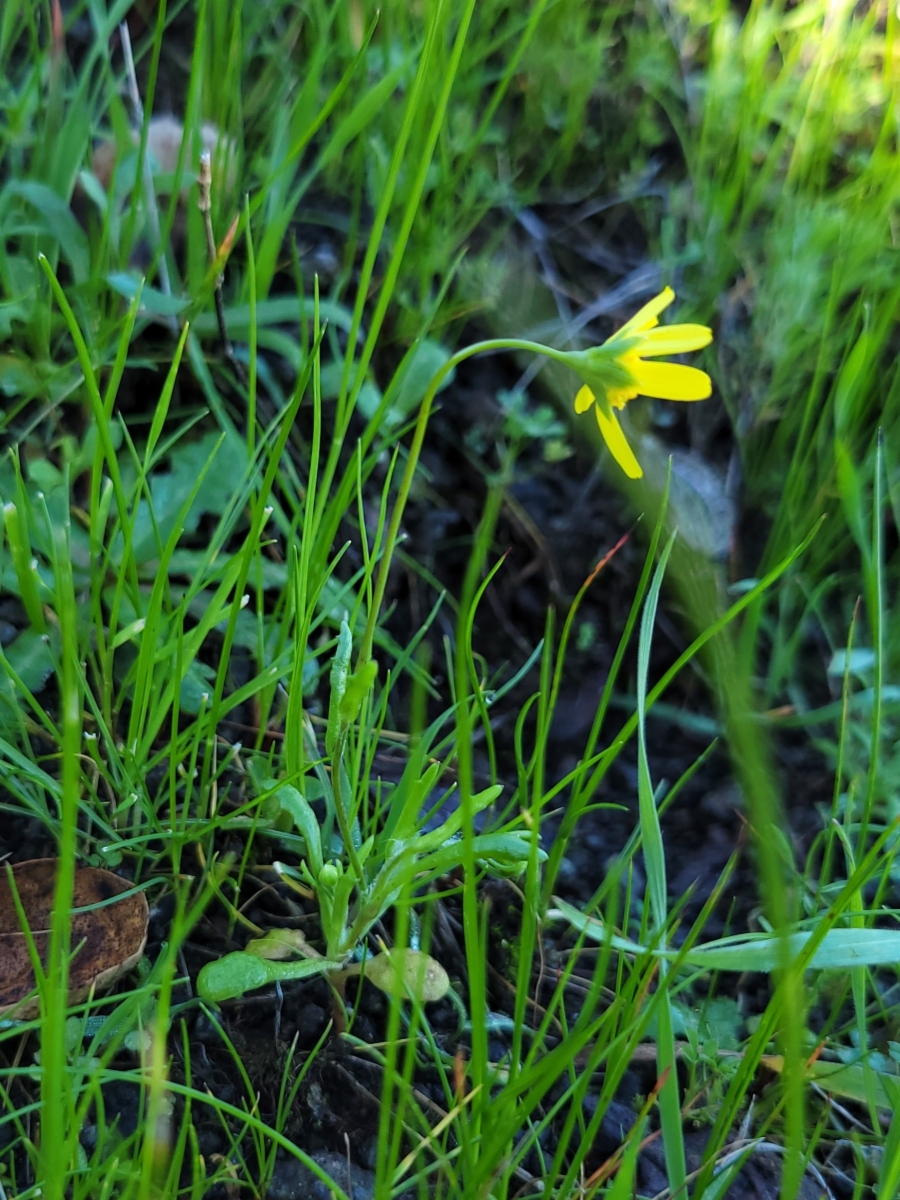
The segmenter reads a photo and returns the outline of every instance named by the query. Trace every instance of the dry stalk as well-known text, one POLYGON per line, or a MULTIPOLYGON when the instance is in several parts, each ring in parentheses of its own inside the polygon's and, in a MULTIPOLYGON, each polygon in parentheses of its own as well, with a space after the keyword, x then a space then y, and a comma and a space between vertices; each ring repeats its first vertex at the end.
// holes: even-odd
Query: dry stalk
MULTIPOLYGON (((211 216, 212 171, 210 151, 204 150, 200 157, 198 180, 199 193, 198 208, 202 215, 210 265, 215 264, 220 253, 216 245, 211 216)), ((216 277, 214 295, 216 313, 221 344, 224 355, 233 368, 240 382, 246 386, 247 380, 244 365, 235 356, 233 346, 228 336, 223 294, 223 273, 219 272, 216 277)), ((223 242, 223 248, 233 239, 235 228, 234 224, 223 242)))

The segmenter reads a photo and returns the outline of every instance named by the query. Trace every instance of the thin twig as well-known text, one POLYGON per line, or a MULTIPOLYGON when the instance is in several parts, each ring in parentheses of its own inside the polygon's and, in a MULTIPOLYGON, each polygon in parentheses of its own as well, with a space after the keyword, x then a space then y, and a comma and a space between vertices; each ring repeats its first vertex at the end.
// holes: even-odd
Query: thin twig
MULTIPOLYGON (((172 291, 165 249, 161 243, 161 229, 151 165, 149 155, 145 152, 142 164, 142 175, 154 254, 157 258, 160 289, 165 296, 172 296, 172 291)), ((137 80, 129 30, 127 22, 122 21, 119 30, 134 120, 139 132, 144 126, 144 111, 137 80)), ((175 337, 179 335, 178 322, 172 313, 166 321, 175 337)))
MULTIPOLYGON (((205 149, 200 156, 198 179, 199 191, 198 208, 202 215, 210 265, 215 264, 218 254, 211 218, 211 200, 212 180, 211 153, 205 149)), ((216 277, 214 296, 217 320, 222 348, 225 357, 232 366, 240 382, 246 386, 247 376, 243 364, 236 358, 233 346, 228 336, 223 293, 224 274, 220 272, 216 277)))

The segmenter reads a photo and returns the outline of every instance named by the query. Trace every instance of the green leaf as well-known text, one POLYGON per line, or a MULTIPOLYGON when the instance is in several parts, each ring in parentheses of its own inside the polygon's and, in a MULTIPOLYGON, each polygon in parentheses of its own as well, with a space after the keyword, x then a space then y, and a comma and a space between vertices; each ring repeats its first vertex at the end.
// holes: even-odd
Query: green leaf
MULTIPOLYGON (((34 308, 40 297, 38 282, 39 271, 35 262, 25 256, 11 254, 6 258, 5 267, 8 282, 9 292, 0 302, 0 337, 7 339, 12 336, 14 322, 28 323, 32 319, 34 308)), ((41 383, 34 387, 29 387, 25 380, 25 375, 19 374, 19 386, 23 386, 23 394, 32 395, 41 389, 41 383)), ((43 363, 42 368, 46 370, 47 364, 43 363)))
POLYGON ((864 371, 868 367, 872 351, 872 338, 868 330, 864 328, 842 368, 835 386, 834 397, 834 410, 835 430, 838 438, 842 443, 852 438, 855 429, 859 426, 861 414, 859 403, 861 390, 861 385, 864 381, 864 371))
POLYGON ((6 659, 27 689, 35 695, 41 692, 54 670, 54 662, 47 635, 42 634, 34 629, 26 629, 6 649, 6 659))
POLYGON ((213 689, 215 677, 215 671, 207 664, 195 658, 189 665, 180 684, 180 698, 179 702, 181 711, 190 715, 197 715, 203 705, 209 698, 213 689))
MULTIPOLYGON (((248 587, 254 588, 261 587, 265 590, 283 590, 287 584, 287 564, 274 562, 268 559, 256 556, 251 560, 247 583, 248 587)), ((174 551, 169 561, 169 574, 193 576, 202 568, 208 569, 208 555, 206 551, 201 551, 179 548, 174 551)))
POLYGON ((442 763, 433 762, 421 777, 416 778, 414 773, 417 763, 411 759, 404 770, 403 775, 391 799, 389 814, 384 826, 383 836, 387 839, 403 842, 414 835, 420 819, 420 813, 426 799, 436 784, 442 769, 442 763))
MULTIPOLYGON (((258 326, 285 324, 296 326, 303 314, 309 317, 313 316, 314 305, 311 299, 299 299, 295 296, 283 296, 258 301, 255 307, 255 319, 258 326)), ((232 338, 241 338, 249 333, 251 322, 250 305, 239 305, 226 308, 225 313, 227 329, 232 338)), ((345 331, 349 331, 352 319, 350 311, 336 303, 323 300, 319 302, 320 320, 345 331)), ((199 337, 217 335, 219 330, 216 313, 210 312, 198 314, 192 323, 192 329, 199 337)))
POLYGON ((341 725, 340 708, 346 688, 352 649, 352 635, 346 621, 342 620, 330 676, 331 691, 325 741, 327 754, 331 756, 334 752, 337 742, 341 725))
MULTIPOLYGON (((797 931, 784 939, 774 936, 741 936, 696 946, 681 957, 682 964, 708 971, 719 970, 741 972, 752 971, 771 973, 785 965, 785 950, 789 961, 796 959, 814 935, 808 931, 797 931)), ((900 930, 846 928, 828 930, 814 952, 806 968, 822 970, 845 970, 851 967, 893 965, 900 961, 900 930)), ((593 940, 610 943, 614 948, 635 954, 651 954, 675 959, 679 952, 647 948, 628 939, 612 934, 600 920, 586 916, 573 906, 555 896, 553 901, 555 908, 548 913, 549 918, 563 918, 593 940)))
MULTIPOLYGON (((473 850, 477 860, 489 864, 495 869, 514 867, 519 868, 528 861, 531 850, 532 832, 524 831, 479 835, 473 839, 473 850)), ((463 843, 460 839, 449 844, 429 855, 419 865, 423 871, 444 873, 462 863, 463 843)), ((542 861, 546 859, 546 852, 541 850, 537 853, 542 861)))
POLYGON ((279 961, 296 958, 298 954, 302 954, 306 944, 303 933, 299 930, 278 928, 270 931, 261 938, 250 940, 245 948, 244 953, 255 955, 260 958, 270 961, 279 961))
POLYGON ((294 786, 285 784, 276 791, 274 797, 282 811, 288 814, 305 842, 311 871, 314 877, 318 878, 323 868, 323 856, 319 823, 311 807, 302 794, 294 786))
POLYGON ((339 702, 339 710, 340 718, 343 723, 350 724, 356 720, 363 701, 373 686, 378 674, 378 664, 373 660, 369 660, 357 671, 348 676, 344 693, 339 702))
POLYGON ((141 501, 135 521, 132 542, 134 557, 140 563, 156 560, 172 531, 181 509, 190 495, 199 475, 213 454, 214 458, 203 480, 184 521, 183 530, 187 535, 195 532, 204 513, 221 516, 229 505, 244 479, 248 464, 246 448, 232 440, 221 440, 219 434, 211 433, 197 440, 180 442, 170 454, 170 471, 154 472, 150 477, 150 489, 153 507, 153 520, 147 501, 141 501))
MULTIPOLYGON (((872 929, 833 929, 826 933, 808 965, 810 969, 844 970, 857 966, 895 965, 900 959, 900 931, 872 929)), ((752 971, 773 972, 783 965, 783 940, 775 936, 754 939, 745 939, 731 945, 713 944, 695 948, 686 958, 692 964, 709 970, 752 971)), ((797 932, 786 938, 788 956, 792 960, 800 954, 813 934, 809 932, 797 932)))
POLYGON ((434 1002, 443 998, 450 989, 450 981, 447 972, 436 959, 421 951, 413 949, 385 951, 367 960, 364 966, 364 973, 367 979, 382 991, 397 998, 406 998, 410 994, 421 1003, 434 1002))
MULTIPOLYGON (((176 316, 188 309, 191 300, 167 295, 154 288, 144 284, 141 290, 140 311, 163 316, 176 316)), ((131 302, 141 285, 140 278, 124 272, 118 272, 106 276, 107 285, 118 294, 131 302)))
MULTIPOLYGON (((400 423, 420 404, 433 378, 451 356, 450 351, 440 343, 428 338, 422 340, 414 350, 400 380, 396 393, 392 397, 384 420, 388 425, 400 423)), ((444 390, 453 380, 456 370, 450 370, 442 381, 438 391, 444 390)))
POLYGON ((900 1099, 900 1077, 868 1069, 861 1063, 846 1065, 818 1060, 809 1066, 808 1075, 822 1090, 866 1104, 872 1097, 877 1107, 894 1112, 900 1099))
MULTIPOLYGON (((20 395, 33 396, 42 388, 42 381, 30 362, 23 358, 12 354, 2 354, 0 358, 0 393, 7 397, 20 395)), ((0 337, 9 337, 12 330, 4 330, 2 314, 0 312, 0 337)))
MULTIPOLYGON (((454 812, 435 830, 420 835, 416 840, 416 848, 421 853, 443 845, 459 834, 462 829, 464 817, 462 807, 458 806, 454 812)), ((471 811, 474 816, 491 805, 498 798, 502 791, 502 784, 492 785, 471 797, 471 811)))
MULTIPOLYGON (((322 369, 320 386, 323 400, 335 400, 339 396, 343 377, 344 367, 343 362, 327 363, 322 369)), ((357 397, 357 409, 366 419, 370 419, 378 409, 382 399, 382 394, 376 383, 372 380, 367 378, 363 383, 357 397)), ((353 380, 353 370, 349 376, 353 380)))
POLYGON ((864 562, 868 560, 869 545, 862 476, 854 463, 848 447, 841 438, 836 437, 834 447, 838 490, 846 519, 854 538, 862 553, 864 562))
POLYGON ((229 954, 217 961, 203 967, 197 979, 197 991, 204 1000, 216 1002, 241 996, 247 992, 273 983, 304 979, 328 972, 339 971, 342 967, 341 962, 320 958, 310 958, 289 962, 270 961, 259 957, 255 954, 237 951, 229 954))
POLYGON ((211 1002, 217 1002, 243 995, 247 992, 266 985, 269 979, 265 961, 256 956, 234 951, 215 962, 206 964, 200 971, 197 981, 198 992, 202 999, 211 1002))
POLYGON ((348 919, 351 894, 357 884, 353 874, 342 874, 337 880, 326 896, 323 892, 319 893, 322 917, 322 925, 326 940, 326 944, 330 952, 345 952, 353 947, 346 945, 348 938, 348 919))
MULTIPOLYGON (((0 208, 5 208, 6 196, 17 196, 27 201, 35 213, 34 223, 58 242, 61 254, 70 265, 76 284, 85 282, 89 274, 89 250, 86 236, 66 201, 47 185, 31 180, 14 180, 7 183, 0 200, 0 208)), ((7 238, 15 230, 14 226, 6 232, 7 238)))

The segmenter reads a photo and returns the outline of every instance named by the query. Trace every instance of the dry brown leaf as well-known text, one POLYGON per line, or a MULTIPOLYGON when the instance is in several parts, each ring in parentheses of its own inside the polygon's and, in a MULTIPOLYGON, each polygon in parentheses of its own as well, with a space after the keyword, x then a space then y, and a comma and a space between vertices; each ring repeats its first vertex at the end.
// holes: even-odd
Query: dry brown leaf
MULTIPOLYGON (((109 871, 90 867, 75 867, 73 910, 106 901, 124 892, 130 893, 113 903, 73 915, 71 925, 71 947, 77 950, 70 966, 69 1003, 79 1003, 93 988, 98 991, 108 988, 140 959, 146 942, 149 914, 145 893, 131 891, 130 883, 109 871)), ((37 987, 26 940, 21 927, 6 872, 0 868, 0 1018, 10 1013, 19 1019, 30 1019, 40 1010, 37 997, 25 1000, 37 987)), ((14 865, 11 872, 41 960, 46 961, 55 885, 57 859, 34 859, 14 865)))

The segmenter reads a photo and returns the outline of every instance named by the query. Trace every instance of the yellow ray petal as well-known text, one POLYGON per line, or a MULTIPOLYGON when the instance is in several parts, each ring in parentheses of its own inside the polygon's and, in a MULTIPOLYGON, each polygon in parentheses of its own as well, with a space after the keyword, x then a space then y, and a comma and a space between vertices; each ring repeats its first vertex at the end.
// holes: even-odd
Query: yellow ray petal
POLYGON ((586 412, 595 402, 595 395, 587 385, 583 385, 579 390, 574 401, 575 412, 580 414, 586 412))
POLYGON ((664 290, 646 304, 617 331, 613 336, 617 338, 630 335, 652 327, 658 324, 658 314, 671 304, 675 297, 674 292, 667 286, 664 290))
POLYGON ((653 329, 645 332, 638 351, 640 356, 655 356, 682 353, 702 349, 712 341, 712 329, 698 324, 677 324, 653 329))
POLYGON ((629 478, 633 479, 642 478, 643 472, 632 451, 616 418, 613 414, 606 416, 597 405, 595 410, 601 433, 612 455, 629 478))
POLYGON ((711 381, 709 375, 696 368, 670 363, 641 362, 635 371, 640 394, 653 398, 682 401, 693 401, 707 399, 711 394, 711 381))

